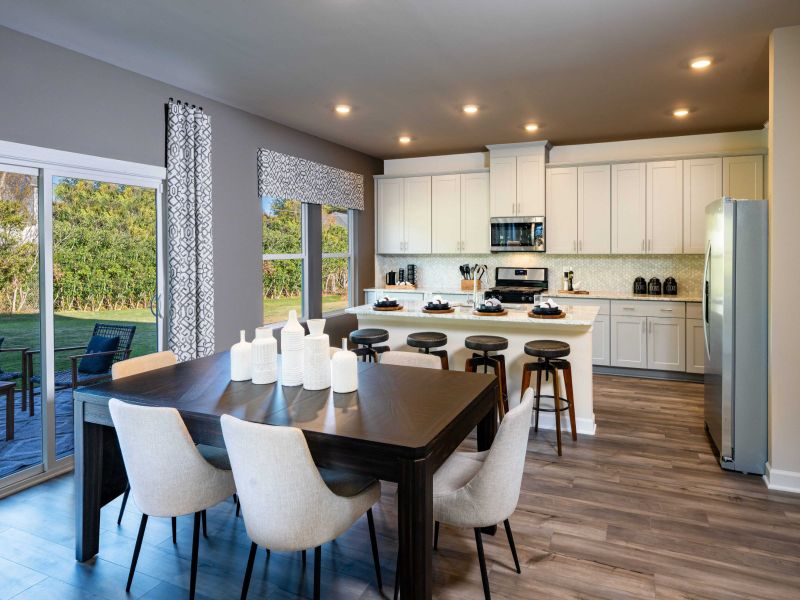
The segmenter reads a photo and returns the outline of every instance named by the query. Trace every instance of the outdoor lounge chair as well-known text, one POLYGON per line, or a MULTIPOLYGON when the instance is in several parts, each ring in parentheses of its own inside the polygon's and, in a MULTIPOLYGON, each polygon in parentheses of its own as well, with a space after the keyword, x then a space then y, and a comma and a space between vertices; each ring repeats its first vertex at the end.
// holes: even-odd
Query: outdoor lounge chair
POLYGON ((26 369, 26 354, 29 348, 3 348, 4 337, 0 335, 0 353, 9 353, 16 352, 20 353, 20 365, 21 371, 4 371, 0 366, 0 382, 6 382, 13 381, 19 378, 21 381, 22 394, 21 405, 22 410, 26 410, 26 390, 27 378, 25 377, 26 369))

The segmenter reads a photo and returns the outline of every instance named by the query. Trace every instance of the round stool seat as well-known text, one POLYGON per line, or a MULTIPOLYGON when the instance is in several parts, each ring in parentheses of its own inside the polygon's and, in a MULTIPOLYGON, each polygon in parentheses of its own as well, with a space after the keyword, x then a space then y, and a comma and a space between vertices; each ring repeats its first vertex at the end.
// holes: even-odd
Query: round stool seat
POLYGON ((446 334, 438 332, 420 332, 409 334, 407 338, 407 345, 416 348, 429 349, 443 346, 447 344, 447 338, 446 334))
POLYGON ((506 338, 498 336, 482 335, 477 335, 473 336, 468 336, 465 340, 465 348, 486 352, 503 350, 508 348, 508 341, 506 338))
POLYGON ((542 358, 550 359, 566 357, 570 354, 570 347, 568 343, 550 340, 537 340, 528 342, 524 345, 524 352, 531 356, 542 358))
POLYGON ((383 329, 371 328, 359 329, 350 333, 349 338, 351 342, 361 345, 371 345, 387 341, 389 338, 389 332, 383 329))

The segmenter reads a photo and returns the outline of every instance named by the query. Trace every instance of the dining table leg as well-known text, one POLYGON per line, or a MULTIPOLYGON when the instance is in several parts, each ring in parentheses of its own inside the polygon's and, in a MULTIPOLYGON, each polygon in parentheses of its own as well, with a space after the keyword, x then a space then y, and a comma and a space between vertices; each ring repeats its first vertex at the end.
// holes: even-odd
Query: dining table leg
POLYGON ((83 562, 89 560, 98 553, 99 545, 100 508, 102 464, 102 426, 84 421, 84 403, 74 402, 74 415, 75 453, 74 458, 75 480, 75 528, 75 540, 76 560, 83 562))
POLYGON ((414 460, 408 459, 402 461, 398 494, 399 522, 400 573, 398 579, 400 583, 401 596, 403 600, 429 600, 432 596, 432 536, 433 514, 433 474, 428 458, 414 460))

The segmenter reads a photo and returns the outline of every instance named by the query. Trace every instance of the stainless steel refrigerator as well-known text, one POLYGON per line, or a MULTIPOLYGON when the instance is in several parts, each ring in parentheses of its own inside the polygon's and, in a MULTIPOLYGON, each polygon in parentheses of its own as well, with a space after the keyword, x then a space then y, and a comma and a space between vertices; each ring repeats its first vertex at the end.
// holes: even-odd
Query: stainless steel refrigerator
POLYGON ((724 198, 709 205, 706 211, 706 249, 704 270, 703 317, 705 340, 705 422, 707 430, 718 452, 721 468, 749 473, 763 474, 767 457, 768 331, 768 260, 767 229, 768 209, 766 200, 741 200, 724 198))

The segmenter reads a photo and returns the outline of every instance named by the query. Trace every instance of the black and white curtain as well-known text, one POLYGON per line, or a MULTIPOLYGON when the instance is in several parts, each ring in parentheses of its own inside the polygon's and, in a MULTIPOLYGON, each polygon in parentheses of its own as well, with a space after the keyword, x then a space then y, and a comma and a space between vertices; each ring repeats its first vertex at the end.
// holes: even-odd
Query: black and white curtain
POLYGON ((168 307, 168 347, 183 361, 214 354, 214 318, 212 208, 211 133, 210 117, 200 108, 171 100, 167 105, 167 138, 166 149, 167 191, 168 307))

